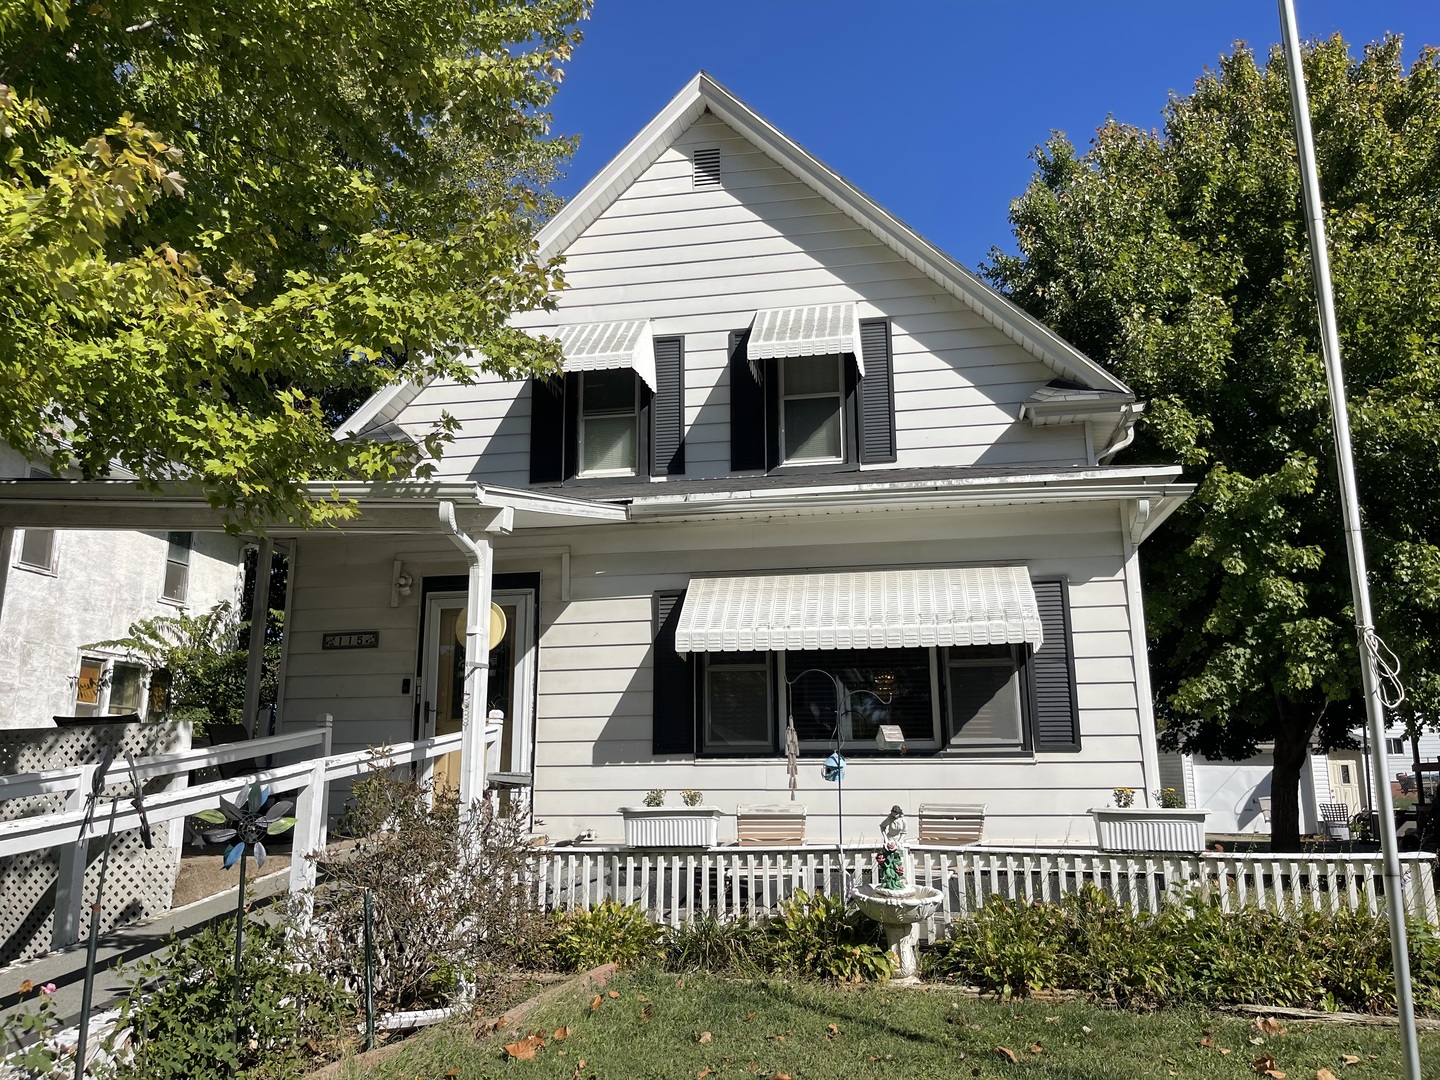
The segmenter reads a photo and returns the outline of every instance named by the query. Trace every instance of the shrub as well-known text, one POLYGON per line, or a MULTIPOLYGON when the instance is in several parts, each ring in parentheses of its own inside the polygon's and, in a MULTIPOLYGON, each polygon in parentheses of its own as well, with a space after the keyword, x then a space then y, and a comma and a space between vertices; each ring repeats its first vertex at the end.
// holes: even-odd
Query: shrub
POLYGON ((879 925, 850 911, 841 897, 797 890, 791 897, 781 902, 775 914, 764 925, 768 950, 768 964, 773 969, 794 974, 852 982, 888 979, 894 966, 891 955, 880 941, 879 925))
MULTIPOLYGON (((1283 914, 1246 905, 1224 911, 1217 897, 1208 900, 1192 895, 1153 914, 1134 913, 1089 884, 1056 904, 994 901, 952 927, 950 936, 933 950, 929 970, 1002 994, 1023 996, 1041 989, 1079 990, 1103 1002, 1142 1008, 1183 1004, 1256 1003, 1364 1011, 1394 1009, 1388 930, 1384 919, 1364 913, 1306 911, 1283 914)), ((1440 1004, 1440 940, 1429 926, 1417 925, 1411 931, 1412 972, 1418 1005, 1432 1010, 1440 1004)))
POLYGON ((116 1080, 155 1080, 209 1076, 283 1077, 302 1074, 316 1056, 333 1056, 355 1014, 354 997, 324 977, 294 965, 285 927, 252 920, 246 927, 241 966, 241 1000, 236 1006, 233 923, 226 920, 213 924, 186 941, 172 943, 163 958, 147 961, 128 970, 132 986, 121 1006, 120 1029, 131 1031, 133 1056, 117 1066, 116 1080))
POLYGON ((376 1006, 384 1010, 444 1004, 466 985, 483 986, 496 971, 535 960, 546 936, 547 923, 529 879, 528 830, 520 819, 494 814, 489 803, 479 803, 462 814, 454 800, 417 782, 377 768, 355 785, 341 831, 358 838, 352 850, 318 856, 319 868, 331 881, 314 893, 314 915, 310 933, 298 945, 301 959, 329 977, 357 989, 363 974, 364 890, 371 890, 376 1006))
POLYGON ((663 930, 648 919, 640 905, 623 905, 616 901, 607 900, 588 910, 578 909, 556 915, 549 947, 556 964, 563 970, 585 970, 608 962, 629 968, 664 956, 662 945, 663 930))
POLYGON ((764 970, 767 960, 767 940, 764 928, 745 917, 723 920, 706 911, 670 934, 665 943, 665 965, 668 970, 687 973, 695 971, 735 975, 754 975, 764 970))

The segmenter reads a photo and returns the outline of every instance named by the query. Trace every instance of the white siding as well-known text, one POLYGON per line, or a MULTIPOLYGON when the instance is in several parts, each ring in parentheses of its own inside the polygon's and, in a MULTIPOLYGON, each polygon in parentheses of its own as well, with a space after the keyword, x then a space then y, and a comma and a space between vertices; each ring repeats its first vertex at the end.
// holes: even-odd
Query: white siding
MULTIPOLYGON (((558 321, 573 322, 651 318, 657 336, 685 336, 685 412, 687 477, 714 477, 729 472, 728 333, 748 326, 756 309, 860 301, 861 316, 892 318, 898 466, 1086 464, 1084 429, 1076 425, 1036 429, 1018 420, 1022 402, 1054 376, 1051 371, 720 122, 706 115, 664 154, 568 248, 558 321), (721 188, 691 191, 689 155, 695 146, 720 146, 724 181, 721 188)), ((441 467, 441 474, 515 486, 528 482, 529 391, 526 384, 484 378, 477 386, 436 385, 424 391, 402 416, 403 425, 418 433, 448 410, 463 426, 441 467)), ((527 325, 554 326, 557 316, 537 313, 527 325)))
MULTIPOLYGON (((546 530, 545 545, 570 547, 571 600, 562 603, 556 561, 525 554, 534 534, 497 540, 497 570, 542 573, 535 790, 537 830, 559 840, 592 829, 601 840, 620 838, 619 806, 637 803, 650 788, 697 788, 729 814, 740 803, 788 801, 784 759, 652 759, 651 597, 656 590, 683 587, 694 574, 732 571, 1023 561, 1035 576, 1067 575, 1070 587, 1083 746, 1079 753, 987 760, 915 754, 904 759, 854 759, 845 784, 847 838, 859 840, 897 800, 913 813, 923 801, 988 803, 987 838, 1031 842, 1079 842, 1093 839, 1087 808, 1107 804, 1111 788, 1144 785, 1119 531, 1113 509, 1070 506, 1030 512, 1003 510, 912 513, 900 522, 883 515, 830 516, 777 523, 617 526, 546 530)), ((395 557, 416 577, 464 572, 453 547, 309 536, 301 544, 284 693, 285 722, 303 725, 324 711, 336 716, 336 750, 410 738, 415 702, 401 693, 402 679, 415 676, 421 614, 419 588, 392 609, 388 588, 395 557), (380 649, 353 653, 322 653, 318 637, 325 630, 380 629, 380 649)), ((820 778, 818 757, 801 761, 799 801, 809 808, 811 837, 835 837, 835 787, 820 778)))

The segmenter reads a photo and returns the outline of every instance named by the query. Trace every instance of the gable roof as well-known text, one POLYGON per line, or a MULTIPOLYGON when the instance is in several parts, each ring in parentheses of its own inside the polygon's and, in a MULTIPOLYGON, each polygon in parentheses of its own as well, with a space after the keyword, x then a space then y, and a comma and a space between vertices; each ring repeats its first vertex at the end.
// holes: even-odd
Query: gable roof
POLYGON ((540 258, 544 260, 561 254, 707 110, 724 122, 773 160, 1059 375, 1091 388, 1129 394, 1129 388, 1042 323, 1026 313, 767 122, 702 70, 675 96, 668 105, 537 234, 540 258))

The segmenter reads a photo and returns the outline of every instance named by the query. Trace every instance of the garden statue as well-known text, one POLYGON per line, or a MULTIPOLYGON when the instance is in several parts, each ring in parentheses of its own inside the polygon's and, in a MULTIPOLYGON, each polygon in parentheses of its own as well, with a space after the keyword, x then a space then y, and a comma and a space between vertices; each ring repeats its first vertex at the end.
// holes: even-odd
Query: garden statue
POLYGON ((854 893, 854 901, 864 914, 881 923, 895 957, 896 969, 895 982, 918 983, 918 964, 915 949, 919 936, 919 924, 932 916, 939 906, 943 894, 936 888, 916 884, 914 869, 906 841, 906 824, 903 808, 896 805, 880 824, 882 843, 876 854, 876 884, 860 886, 854 893))

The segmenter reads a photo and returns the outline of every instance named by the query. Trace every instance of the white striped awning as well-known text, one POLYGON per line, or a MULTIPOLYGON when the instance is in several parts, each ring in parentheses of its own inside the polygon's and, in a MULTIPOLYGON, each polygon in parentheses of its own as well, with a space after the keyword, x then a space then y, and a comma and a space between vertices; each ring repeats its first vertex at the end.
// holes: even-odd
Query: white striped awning
POLYGON ((1028 643, 1038 647, 1043 639, 1036 597, 1026 568, 1005 566, 717 577, 691 580, 676 629, 676 650, 681 653, 922 647, 1028 643))
POLYGON ((850 353, 855 356, 859 372, 863 376, 863 360, 861 353, 857 303, 848 303, 756 311, 747 348, 748 357, 752 360, 790 357, 821 356, 850 353))
POLYGON ((650 319, 618 322, 579 324, 559 327, 554 333, 561 343, 564 370, 568 372, 631 368, 652 391, 656 389, 656 375, 653 339, 650 319))

